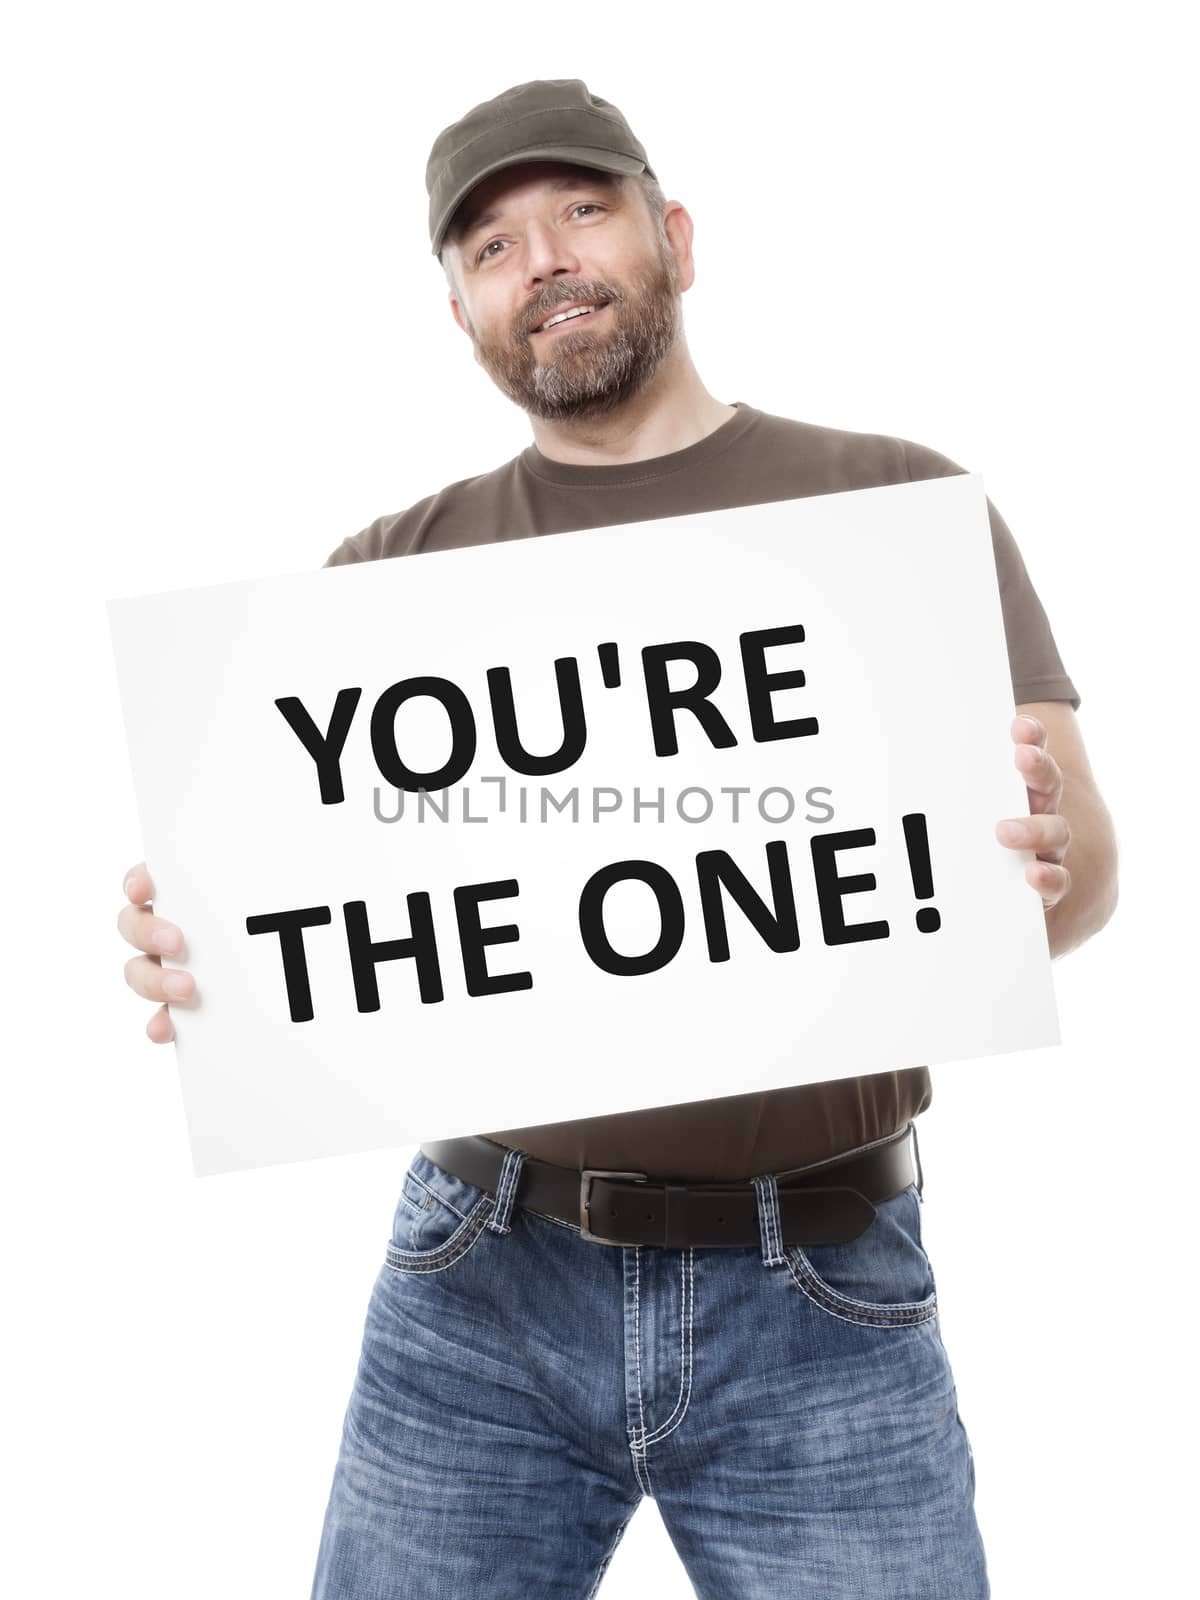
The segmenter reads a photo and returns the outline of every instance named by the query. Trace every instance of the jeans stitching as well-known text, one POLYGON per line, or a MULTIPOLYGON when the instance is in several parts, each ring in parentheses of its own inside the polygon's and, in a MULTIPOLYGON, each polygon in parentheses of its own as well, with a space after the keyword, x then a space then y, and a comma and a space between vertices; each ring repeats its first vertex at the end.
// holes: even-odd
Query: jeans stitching
POLYGON ((936 1291, 924 1301, 895 1303, 895 1308, 858 1300, 853 1297, 841 1295, 825 1284, 814 1271, 799 1247, 790 1247, 786 1254, 787 1265, 793 1279, 802 1292, 821 1309, 845 1321, 866 1325, 893 1325, 916 1324, 931 1319, 938 1312, 936 1291))
POLYGON ((435 1190, 427 1183, 414 1173, 410 1171, 405 1176, 415 1182, 431 1196, 464 1220, 467 1214, 462 1212, 453 1202, 435 1190))
MULTIPOLYGON (((860 1308, 870 1313, 879 1311, 879 1303, 865 1301, 838 1290, 824 1280, 802 1246, 796 1245, 790 1248, 801 1267, 822 1291, 852 1308, 860 1308)), ((923 1309, 933 1296, 929 1295, 918 1301, 889 1303, 887 1310, 911 1311, 923 1309)), ((932 1277, 932 1267, 922 1246, 918 1246, 932 1277)))
POLYGON ((642 1482, 639 1464, 645 1469, 644 1490, 648 1495, 652 1494, 648 1462, 641 1452, 641 1442, 646 1432, 644 1405, 644 1387, 642 1374, 640 1324, 640 1246, 634 1246, 635 1257, 635 1351, 640 1427, 631 1430, 630 1446, 636 1477, 642 1482))
POLYGON ((659 1442, 681 1424, 690 1403, 693 1346, 692 1342, 694 1295, 694 1248, 688 1246, 686 1260, 681 1262, 681 1332, 680 1355, 681 1370, 679 1395, 671 1413, 651 1434, 641 1436, 639 1447, 643 1452, 651 1444, 659 1442), (684 1343, 685 1323, 687 1340, 686 1357, 684 1343))
POLYGON ((776 1179, 771 1175, 764 1175, 753 1180, 757 1198, 761 1237, 762 1265, 767 1266, 777 1266, 783 1263, 781 1227, 776 1179))
POLYGON ((492 1197, 485 1192, 465 1220, 447 1240, 433 1250, 411 1252, 402 1250, 389 1240, 387 1246, 385 1264, 392 1270, 406 1274, 438 1271, 453 1264, 472 1247, 482 1232, 492 1205, 492 1197))
MULTIPOLYGON (((640 1311, 640 1247, 635 1246, 635 1347, 640 1425, 638 1431, 639 1439, 646 1434, 646 1426, 644 1404, 644 1387, 641 1356, 640 1311)), ((647 1470, 647 1483, 649 1483, 649 1475, 647 1470)))
POLYGON ((493 1213, 487 1225, 493 1231, 502 1235, 511 1232, 511 1215, 515 1190, 526 1153, 518 1148, 509 1148, 504 1158, 493 1213))
POLYGON ((648 1476, 644 1479, 641 1469, 646 1459, 638 1454, 636 1448, 631 1441, 631 1449, 635 1478, 639 1486, 646 1495, 652 1496, 652 1490, 649 1483, 648 1476))

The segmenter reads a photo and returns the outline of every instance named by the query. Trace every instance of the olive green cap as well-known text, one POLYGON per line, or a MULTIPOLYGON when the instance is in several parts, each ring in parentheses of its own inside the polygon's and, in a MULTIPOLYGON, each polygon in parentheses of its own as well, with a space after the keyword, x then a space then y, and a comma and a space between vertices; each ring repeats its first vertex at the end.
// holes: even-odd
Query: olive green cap
POLYGON ((619 110, 609 102, 590 93, 582 79, 533 80, 511 88, 478 105, 441 132, 434 141, 426 171, 432 251, 437 255, 457 207, 482 179, 506 167, 528 161, 557 160, 626 175, 643 173, 655 178, 643 148, 619 110))

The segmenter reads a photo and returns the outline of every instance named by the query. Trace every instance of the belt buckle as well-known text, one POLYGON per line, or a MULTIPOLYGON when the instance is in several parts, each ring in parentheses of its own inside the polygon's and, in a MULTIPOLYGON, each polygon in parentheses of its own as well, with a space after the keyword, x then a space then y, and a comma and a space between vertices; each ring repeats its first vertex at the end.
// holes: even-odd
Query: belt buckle
POLYGON ((640 1172, 620 1171, 601 1169, 582 1169, 580 1187, 580 1217, 582 1238, 589 1241, 605 1244, 621 1244, 627 1242, 593 1234, 588 1227, 590 1200, 590 1181, 596 1177, 629 1179, 644 1182, 648 1182, 648 1174, 640 1172))

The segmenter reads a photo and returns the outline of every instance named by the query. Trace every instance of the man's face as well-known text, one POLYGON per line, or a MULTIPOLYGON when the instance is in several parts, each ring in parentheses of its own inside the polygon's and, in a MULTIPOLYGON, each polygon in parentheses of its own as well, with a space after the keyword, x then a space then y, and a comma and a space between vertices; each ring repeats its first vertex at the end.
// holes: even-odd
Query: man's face
POLYGON ((552 420, 598 416, 610 411, 649 382, 675 344, 680 330, 680 274, 673 250, 661 240, 639 183, 563 163, 539 162, 506 168, 478 185, 459 209, 445 254, 456 288, 451 301, 456 319, 473 340, 475 356, 503 392, 530 415, 552 420), (576 304, 597 308, 544 329, 546 319, 576 304))

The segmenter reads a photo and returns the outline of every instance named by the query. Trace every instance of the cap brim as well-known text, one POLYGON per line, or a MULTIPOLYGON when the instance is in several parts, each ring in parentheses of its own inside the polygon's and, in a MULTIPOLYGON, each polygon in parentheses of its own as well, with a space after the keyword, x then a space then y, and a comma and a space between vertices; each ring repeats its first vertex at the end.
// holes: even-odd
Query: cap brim
POLYGON ((454 214, 467 196, 484 179, 505 168, 540 160, 556 160, 629 176, 649 171, 648 165, 635 157, 587 146, 549 145, 524 149, 497 158, 471 177, 444 206, 434 235, 432 253, 437 255, 454 214))

